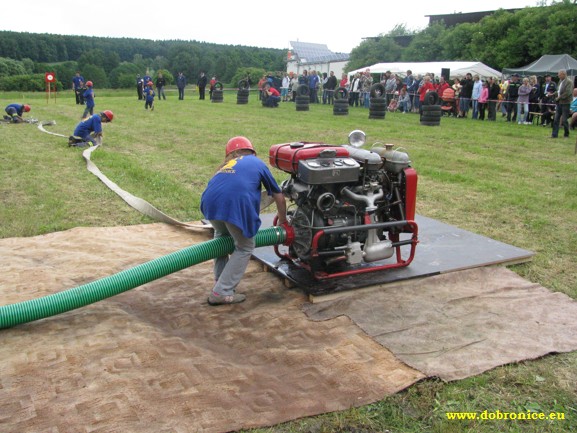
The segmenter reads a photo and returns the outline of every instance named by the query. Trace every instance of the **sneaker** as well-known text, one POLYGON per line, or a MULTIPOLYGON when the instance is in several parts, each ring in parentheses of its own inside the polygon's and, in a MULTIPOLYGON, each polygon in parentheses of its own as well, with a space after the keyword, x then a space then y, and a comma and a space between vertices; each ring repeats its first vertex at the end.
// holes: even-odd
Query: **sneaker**
POLYGON ((208 304, 212 306, 241 303, 246 300, 246 295, 242 294, 236 294, 236 293, 232 295, 226 296, 219 295, 212 291, 207 300, 208 304))

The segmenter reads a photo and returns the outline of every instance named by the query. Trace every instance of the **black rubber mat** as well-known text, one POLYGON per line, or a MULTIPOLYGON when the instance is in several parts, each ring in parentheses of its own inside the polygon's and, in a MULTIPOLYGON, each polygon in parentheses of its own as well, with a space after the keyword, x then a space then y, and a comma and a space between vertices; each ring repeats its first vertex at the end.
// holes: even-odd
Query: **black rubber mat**
MULTIPOLYGON (((416 248, 415 258, 408 267, 364 273, 352 276, 319 281, 315 280, 308 271, 278 257, 275 253, 273 247, 264 247, 256 249, 253 256, 272 270, 303 290, 310 295, 323 295, 345 290, 349 290, 378 284, 389 283, 489 265, 521 263, 532 260, 533 252, 500 242, 417 214, 416 221, 419 227, 419 243, 416 248)), ((262 229, 271 226, 274 215, 261 215, 262 229)), ((370 264, 362 265, 368 268, 383 265, 387 261, 380 261, 370 264)), ((410 246, 402 247, 403 257, 408 257, 410 246)))

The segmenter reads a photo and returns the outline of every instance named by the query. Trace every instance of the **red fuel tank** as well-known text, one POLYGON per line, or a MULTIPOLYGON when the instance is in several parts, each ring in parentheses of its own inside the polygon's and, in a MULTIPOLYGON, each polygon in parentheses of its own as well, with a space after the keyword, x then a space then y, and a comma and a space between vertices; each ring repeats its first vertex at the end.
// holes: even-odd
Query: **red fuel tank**
POLYGON ((299 142, 290 143, 278 144, 271 146, 269 153, 269 162, 271 166, 292 174, 296 174, 298 170, 299 161, 317 158, 349 157, 349 153, 347 149, 341 146, 329 145, 321 143, 299 142))

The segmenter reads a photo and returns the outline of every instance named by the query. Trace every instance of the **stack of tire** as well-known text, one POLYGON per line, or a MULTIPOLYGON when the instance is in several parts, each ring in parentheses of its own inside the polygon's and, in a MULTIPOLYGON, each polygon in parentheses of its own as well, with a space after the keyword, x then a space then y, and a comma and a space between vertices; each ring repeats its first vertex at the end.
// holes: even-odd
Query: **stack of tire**
POLYGON ((238 84, 237 100, 237 104, 246 104, 248 103, 249 95, 249 84, 247 80, 241 80, 238 84))
POLYGON ((334 115, 348 115, 349 113, 348 90, 343 87, 339 87, 334 91, 333 112, 334 115))
POLYGON ((431 126, 440 126, 440 122, 442 115, 442 111, 440 103, 440 98, 437 92, 431 91, 426 94, 424 99, 424 103, 422 107, 422 114, 420 120, 420 125, 431 126))
POLYGON ((306 84, 301 84, 297 87, 295 100, 296 106, 296 111, 309 111, 310 93, 309 88, 306 84))
POLYGON ((376 83, 371 86, 370 90, 369 109, 369 119, 384 119, 386 114, 387 107, 386 102, 384 85, 380 83, 376 83))
POLYGON ((210 100, 214 103, 219 103, 223 102, 223 87, 222 83, 218 82, 214 83, 214 88, 212 94, 212 100, 210 100))

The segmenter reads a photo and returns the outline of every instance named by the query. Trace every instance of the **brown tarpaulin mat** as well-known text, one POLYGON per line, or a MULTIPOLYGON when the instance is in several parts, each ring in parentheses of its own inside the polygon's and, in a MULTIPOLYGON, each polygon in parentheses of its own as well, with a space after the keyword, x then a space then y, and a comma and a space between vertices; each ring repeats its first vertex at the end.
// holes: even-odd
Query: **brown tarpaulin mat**
POLYGON ((378 342, 393 352, 399 359, 428 376, 437 376, 447 381, 465 378, 505 364, 539 357, 552 352, 566 352, 577 350, 577 302, 562 293, 553 293, 539 285, 527 281, 508 269, 500 267, 486 267, 444 274, 419 280, 351 293, 339 299, 303 306, 308 316, 316 320, 325 320, 345 315, 349 317, 378 342))
MULTIPOLYGON (((306 300, 301 292, 287 290, 273 273, 264 272, 258 263, 252 262, 239 290, 248 294, 246 303, 215 308, 206 305, 206 297, 212 285, 212 263, 206 262, 105 300, 58 316, 0 331, 0 432, 140 432, 217 432, 275 424, 292 419, 367 404, 409 386, 425 375, 404 365, 346 317, 320 322, 309 321, 300 308, 306 300)), ((210 233, 193 233, 163 224, 108 228, 81 228, 30 238, 0 239, 0 304, 7 304, 43 296, 90 282, 208 239, 210 233)))

